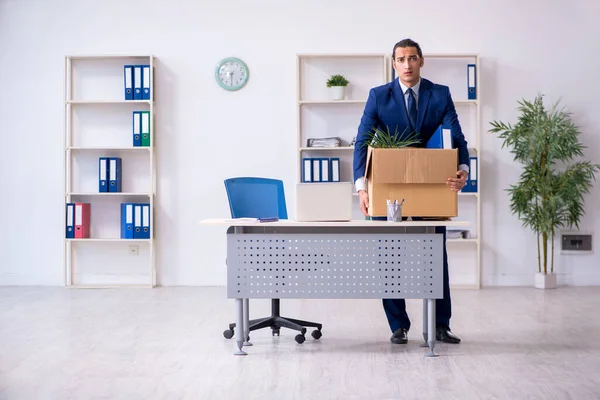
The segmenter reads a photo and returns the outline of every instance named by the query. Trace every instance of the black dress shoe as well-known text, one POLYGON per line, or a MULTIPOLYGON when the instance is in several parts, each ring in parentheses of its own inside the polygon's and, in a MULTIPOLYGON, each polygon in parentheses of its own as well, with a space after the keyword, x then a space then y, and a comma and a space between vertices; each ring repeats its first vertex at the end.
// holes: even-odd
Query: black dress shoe
POLYGON ((408 335, 408 329, 402 328, 400 328, 393 332, 393 333, 390 339, 392 343, 397 344, 406 344, 408 340, 407 333, 408 335))
POLYGON ((444 343, 448 343, 457 344, 461 342, 461 340, 459 337, 452 333, 449 327, 445 325, 438 325, 436 329, 436 339, 439 341, 443 341, 444 343))

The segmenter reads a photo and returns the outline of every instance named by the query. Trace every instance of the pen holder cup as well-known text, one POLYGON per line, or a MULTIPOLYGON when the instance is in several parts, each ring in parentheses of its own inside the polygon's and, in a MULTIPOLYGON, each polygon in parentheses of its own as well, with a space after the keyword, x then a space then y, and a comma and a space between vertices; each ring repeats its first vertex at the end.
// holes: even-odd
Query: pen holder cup
POLYGON ((396 222, 401 222, 402 220, 402 206, 399 204, 391 204, 387 205, 387 221, 396 222))

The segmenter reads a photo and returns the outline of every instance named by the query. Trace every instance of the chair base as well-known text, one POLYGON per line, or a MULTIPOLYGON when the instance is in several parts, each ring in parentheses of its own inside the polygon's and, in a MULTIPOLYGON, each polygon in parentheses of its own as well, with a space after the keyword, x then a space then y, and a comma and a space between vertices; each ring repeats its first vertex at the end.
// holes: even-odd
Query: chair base
MULTIPOLYGON (((304 336, 307 330, 306 327, 318 328, 311 334, 313 338, 318 339, 321 337, 322 324, 314 322, 279 316, 279 299, 272 299, 272 315, 268 317, 250 320, 249 323, 249 331, 252 331, 264 328, 272 328, 272 335, 280 336, 280 328, 286 328, 298 331, 301 333, 295 338, 298 343, 302 343, 304 340, 304 336)), ((233 337, 233 331, 236 326, 236 323, 229 323, 229 331, 225 331, 224 336, 229 339, 233 337)), ((249 337, 245 339, 249 342, 249 337)))

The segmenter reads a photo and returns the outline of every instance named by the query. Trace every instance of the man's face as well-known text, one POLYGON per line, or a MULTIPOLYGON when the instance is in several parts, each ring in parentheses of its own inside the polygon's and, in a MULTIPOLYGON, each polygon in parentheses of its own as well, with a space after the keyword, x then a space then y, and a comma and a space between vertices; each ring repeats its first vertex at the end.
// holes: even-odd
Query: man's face
POLYGON ((417 47, 410 47, 402 48, 400 47, 396 48, 393 63, 394 68, 401 82, 408 87, 414 86, 418 81, 420 77, 420 69, 424 63, 423 59, 419 57, 417 47))

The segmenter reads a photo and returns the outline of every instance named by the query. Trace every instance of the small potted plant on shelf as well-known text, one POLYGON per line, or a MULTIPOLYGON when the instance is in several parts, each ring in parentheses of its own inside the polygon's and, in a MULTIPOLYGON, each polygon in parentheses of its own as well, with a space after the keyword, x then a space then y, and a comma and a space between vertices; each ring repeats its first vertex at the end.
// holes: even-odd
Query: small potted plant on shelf
POLYGON ((577 227, 584 213, 584 194, 588 193, 596 172, 600 169, 600 165, 585 160, 573 162, 574 157, 582 157, 584 147, 578 140, 580 132, 577 126, 571 121, 569 113, 558 108, 558 102, 548 111, 543 105, 543 95, 539 94, 533 102, 523 100, 518 102, 520 114, 516 126, 493 120, 491 133, 496 133, 503 141, 502 147, 512 147, 513 159, 523 164, 524 168, 518 183, 507 189, 511 197, 511 210, 522 222, 524 227, 529 227, 537 235, 538 269, 534 282, 535 288, 556 288, 556 277, 554 273, 554 241, 556 227, 577 227), (548 256, 552 258, 548 269, 548 256))
POLYGON ((332 96, 333 100, 343 100, 345 96, 345 89, 349 82, 343 75, 338 74, 336 75, 332 75, 327 81, 327 87, 332 89, 332 96))

